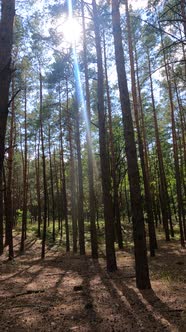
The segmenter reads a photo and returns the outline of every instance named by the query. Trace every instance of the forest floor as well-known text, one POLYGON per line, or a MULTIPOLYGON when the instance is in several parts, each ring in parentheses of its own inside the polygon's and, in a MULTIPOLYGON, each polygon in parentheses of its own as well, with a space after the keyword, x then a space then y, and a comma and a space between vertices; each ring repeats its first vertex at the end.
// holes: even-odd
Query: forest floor
POLYGON ((135 285, 135 275, 132 249, 117 252, 118 271, 113 273, 106 272, 105 265, 105 258, 102 252, 98 261, 92 260, 90 256, 82 257, 78 255, 69 254, 59 251, 57 245, 47 249, 45 261, 40 260, 41 244, 38 240, 30 238, 26 242, 26 253, 20 257, 18 253, 20 236, 16 235, 15 242, 15 252, 17 256, 13 262, 8 262, 6 254, 0 257, 0 331, 10 331, 14 332, 25 331, 56 331, 67 332, 74 331, 87 332, 91 331, 100 332, 135 332, 186 331, 186 313, 184 305, 186 304, 186 292, 184 293, 184 283, 186 279, 186 270, 185 251, 181 249, 178 241, 172 241, 168 244, 161 240, 159 244, 159 249, 155 258, 149 258, 152 290, 138 291, 135 285))

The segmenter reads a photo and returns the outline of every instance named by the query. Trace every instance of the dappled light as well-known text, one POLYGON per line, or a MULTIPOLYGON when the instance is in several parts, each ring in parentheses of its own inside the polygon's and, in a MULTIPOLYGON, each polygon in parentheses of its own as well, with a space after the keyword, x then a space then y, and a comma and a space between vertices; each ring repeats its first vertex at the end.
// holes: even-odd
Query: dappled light
MULTIPOLYGON (((24 329, 43 330, 67 331, 75 328, 81 331, 123 331, 176 331, 184 326, 182 316, 184 304, 181 299, 182 286, 184 281, 171 293, 166 281, 160 284, 160 280, 152 279, 153 290, 137 291, 135 284, 134 260, 132 254, 117 252, 118 266, 118 271, 114 273, 106 273, 104 266, 104 259, 99 259, 98 263, 88 256, 83 258, 78 255, 64 255, 52 249, 48 251, 45 261, 33 259, 32 252, 36 253, 34 257, 39 257, 40 253, 39 246, 34 242, 30 251, 25 255, 18 258, 16 264, 9 263, 6 267, 1 264, 0 288, 1 314, 0 319, 1 327, 5 330, 10 326, 14 326, 14 330, 24 329), (122 265, 125 259, 125 266, 122 265)), ((162 249, 158 260, 154 263, 153 271, 161 272, 158 262, 164 264, 167 246, 162 249)), ((170 250, 173 266, 177 261, 175 243, 170 250)), ((172 279, 172 286, 176 287, 178 280, 172 279)), ((183 262, 183 255, 178 258, 183 262)))
POLYGON ((113 332, 186 332, 186 319, 184 285, 186 278, 185 262, 186 228, 186 135, 185 131, 186 89, 186 11, 185 0, 152 1, 110 0, 0 0, 0 331, 113 332))

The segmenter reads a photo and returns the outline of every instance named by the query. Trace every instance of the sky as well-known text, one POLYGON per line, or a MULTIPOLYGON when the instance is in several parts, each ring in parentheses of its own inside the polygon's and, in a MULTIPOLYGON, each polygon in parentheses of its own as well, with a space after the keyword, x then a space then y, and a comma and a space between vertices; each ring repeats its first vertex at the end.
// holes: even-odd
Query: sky
MULTIPOLYGON (((128 0, 130 6, 131 4, 134 10, 136 9, 140 9, 145 8, 148 2, 148 0, 128 0)), ((47 1, 49 0, 39 0, 33 5, 34 9, 38 9, 41 10, 44 6, 46 4, 54 2, 53 0, 47 1)), ((92 0, 88 0, 85 2, 90 2, 91 4, 92 0)), ((22 0, 20 1, 17 2, 23 2, 24 4, 24 0, 22 0)), ((99 0, 101 1, 103 0, 99 0)))
POLYGON ((133 10, 142 9, 146 7, 147 6, 148 0, 129 0, 129 4, 132 5, 133 10))

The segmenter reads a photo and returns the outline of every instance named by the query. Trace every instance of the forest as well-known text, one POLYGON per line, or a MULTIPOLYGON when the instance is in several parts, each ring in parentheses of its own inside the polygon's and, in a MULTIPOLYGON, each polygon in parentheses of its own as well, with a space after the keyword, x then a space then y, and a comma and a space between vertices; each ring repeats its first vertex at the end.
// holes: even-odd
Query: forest
POLYGON ((0 331, 67 331, 94 332, 186 331, 186 318, 184 284, 186 280, 185 262, 186 224, 186 0, 0 0, 0 281, 0 331))

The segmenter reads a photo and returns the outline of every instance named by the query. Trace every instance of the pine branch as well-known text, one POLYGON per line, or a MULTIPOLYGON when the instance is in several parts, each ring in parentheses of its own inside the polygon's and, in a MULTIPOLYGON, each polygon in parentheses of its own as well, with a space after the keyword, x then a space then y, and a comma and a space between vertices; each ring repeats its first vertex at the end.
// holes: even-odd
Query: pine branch
POLYGON ((12 97, 8 104, 8 106, 9 108, 12 102, 21 90, 20 88, 12 97))

